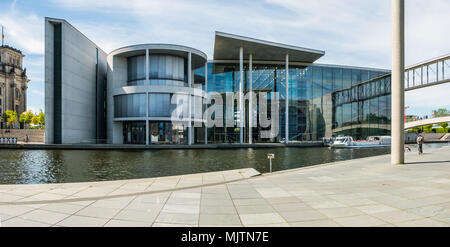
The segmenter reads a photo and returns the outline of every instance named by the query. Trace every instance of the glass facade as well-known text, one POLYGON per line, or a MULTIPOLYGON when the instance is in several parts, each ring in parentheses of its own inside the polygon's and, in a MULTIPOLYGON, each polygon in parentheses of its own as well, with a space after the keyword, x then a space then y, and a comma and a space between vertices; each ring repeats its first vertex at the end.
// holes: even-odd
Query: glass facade
POLYGON ((150 144, 187 144, 188 135, 187 130, 187 126, 180 124, 175 124, 169 121, 149 121, 150 139, 150 144))
MULTIPOLYGON (((180 86, 187 86, 186 63, 184 58, 170 55, 149 55, 149 77, 150 85, 180 86)), ((136 86, 145 85, 146 73, 145 67, 146 61, 146 55, 140 55, 127 58, 127 86, 136 86)))
POLYGON ((123 143, 126 144, 145 144, 146 142, 146 125, 145 121, 124 121, 123 124, 123 143))
POLYGON ((127 60, 127 85, 132 86, 140 85, 144 85, 146 77, 145 73, 146 73, 145 67, 146 61, 146 56, 144 55, 139 55, 141 56, 137 56, 129 57, 127 60))
POLYGON ((336 135, 351 135, 357 139, 364 139, 369 136, 378 135, 390 135, 390 130, 391 98, 390 99, 391 87, 391 79, 390 75, 385 75, 352 86, 332 93, 334 122, 333 127, 333 133, 336 135))
MULTIPOLYGON (((303 65, 292 63, 289 67, 288 111, 289 117, 288 133, 290 142, 317 141, 334 136, 349 135, 356 139, 361 139, 373 135, 390 135, 390 76, 388 71, 364 69, 349 67, 325 65, 303 65)), ((245 122, 243 132, 243 139, 246 144, 250 135, 253 143, 275 143, 285 141, 286 111, 286 68, 284 63, 262 63, 255 61, 252 68, 252 91, 257 94, 253 100, 256 104, 256 126, 250 133, 248 112, 250 108, 248 98, 246 98, 244 108, 245 122), (260 133, 271 128, 260 123, 260 114, 269 120, 273 119, 271 105, 274 96, 273 92, 278 94, 279 103, 278 128, 274 137, 270 138, 263 137, 260 133), (262 114, 259 103, 260 93, 267 93, 267 112, 262 114)), ((145 92, 134 94, 114 96, 114 118, 146 118, 148 109, 149 129, 149 144, 187 144, 188 130, 186 124, 172 123, 169 119, 177 108, 176 115, 181 118, 188 117, 188 105, 179 110, 171 101, 172 93, 148 93, 148 106, 145 92)), ((233 98, 233 108, 227 109, 227 93, 237 93, 239 89, 239 63, 208 62, 206 75, 204 66, 194 70, 192 87, 206 90, 210 93, 219 93, 222 97, 222 105, 214 101, 210 103, 223 108, 223 126, 215 126, 207 129, 208 143, 240 143, 240 135, 238 98, 233 98), (232 125, 227 125, 228 118, 232 120, 232 125)), ((187 86, 185 59, 173 56, 151 55, 150 60, 149 76, 151 85, 187 86)), ((124 143, 145 144, 145 121, 124 122, 124 143)), ((145 77, 145 55, 128 58, 128 80, 139 85, 141 79, 145 77)), ((200 121, 206 108, 212 106, 204 104, 204 98, 197 96, 191 96, 191 102, 202 102, 198 105, 191 104, 191 117, 200 121), (196 115, 196 111, 202 114, 196 115)), ((200 127, 192 127, 192 143, 205 143, 205 128, 203 122, 200 127)), ((250 79, 249 66, 245 62, 243 91, 246 95, 250 90, 250 79)), ((181 101, 187 100, 187 94, 181 101)))
POLYGON ((145 94, 129 94, 127 95, 120 95, 114 96, 114 118, 137 117, 146 117, 146 101, 145 94))
MULTIPOLYGON (((390 98, 390 76, 367 83, 362 83, 389 73, 387 71, 364 69, 357 69, 348 67, 317 65, 302 66, 289 64, 289 100, 288 104, 289 124, 289 141, 319 141, 323 138, 345 134, 358 139, 371 135, 389 134, 390 98), (366 98, 360 97, 360 92, 370 96, 366 98), (337 102, 337 98, 344 99, 345 103, 337 102), (363 122, 368 124, 362 126, 363 122)), ((236 103, 230 113, 225 113, 226 92, 239 92, 239 63, 215 63, 209 62, 207 76, 208 92, 217 92, 222 94, 224 113, 224 117, 234 116, 235 127, 213 127, 208 129, 208 143, 234 143, 239 142, 240 131, 237 119, 239 115, 239 110, 236 103)), ((264 128, 254 127, 252 131, 252 142, 279 142, 285 139, 286 105, 286 73, 284 63, 276 64, 262 64, 253 62, 253 93, 268 92, 268 107, 271 103, 271 93, 279 93, 279 123, 278 134, 277 138, 267 139, 261 138, 260 133, 264 128)), ((244 64, 244 81, 243 90, 247 94, 249 90, 249 69, 248 64, 244 64)), ((248 142, 249 129, 244 127, 244 141, 248 142)), ((245 106, 245 112, 249 112, 248 100, 245 106)), ((247 114, 245 126, 249 126, 247 114)), ((270 106, 266 114, 270 117, 270 106)), ((259 127, 259 115, 257 115, 258 123, 259 127)))

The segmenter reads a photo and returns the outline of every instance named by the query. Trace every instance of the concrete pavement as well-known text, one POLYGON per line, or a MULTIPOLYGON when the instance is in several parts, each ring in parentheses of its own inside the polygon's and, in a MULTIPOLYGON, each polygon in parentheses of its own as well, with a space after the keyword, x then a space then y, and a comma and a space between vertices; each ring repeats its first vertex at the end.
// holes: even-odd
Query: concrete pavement
POLYGON ((257 171, 249 169, 159 178, 87 183, 35 185, 0 185, 0 213, 2 226, 201 226, 450 226, 450 148, 446 147, 440 149, 426 150, 426 154, 419 156, 415 153, 406 153, 407 165, 399 166, 390 165, 390 156, 386 155, 279 172, 259 176, 257 171))

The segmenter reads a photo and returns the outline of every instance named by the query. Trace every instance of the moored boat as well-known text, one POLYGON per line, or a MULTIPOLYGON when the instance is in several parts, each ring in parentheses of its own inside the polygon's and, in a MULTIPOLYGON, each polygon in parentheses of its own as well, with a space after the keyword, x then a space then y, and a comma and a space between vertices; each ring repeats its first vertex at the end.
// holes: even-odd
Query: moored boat
POLYGON ((389 136, 371 136, 366 139, 367 140, 361 141, 354 141, 352 137, 350 136, 343 136, 341 137, 337 137, 334 141, 330 146, 332 148, 371 148, 390 147, 391 145, 391 137, 389 136))

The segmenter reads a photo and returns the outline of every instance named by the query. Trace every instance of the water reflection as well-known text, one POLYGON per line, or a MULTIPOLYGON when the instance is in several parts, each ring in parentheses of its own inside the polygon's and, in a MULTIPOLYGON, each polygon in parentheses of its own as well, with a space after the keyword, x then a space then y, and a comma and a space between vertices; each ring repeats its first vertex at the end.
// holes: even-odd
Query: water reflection
POLYGON ((357 150, 331 150, 327 148, 269 148, 265 149, 232 149, 210 150, 160 150, 139 152, 129 151, 96 151, 74 150, 0 150, 0 184, 7 184, 61 183, 143 178, 175 175, 245 168, 254 168, 261 172, 268 172, 269 168, 268 153, 274 153, 273 167, 274 171, 303 167, 317 164, 389 153, 389 149, 357 150))

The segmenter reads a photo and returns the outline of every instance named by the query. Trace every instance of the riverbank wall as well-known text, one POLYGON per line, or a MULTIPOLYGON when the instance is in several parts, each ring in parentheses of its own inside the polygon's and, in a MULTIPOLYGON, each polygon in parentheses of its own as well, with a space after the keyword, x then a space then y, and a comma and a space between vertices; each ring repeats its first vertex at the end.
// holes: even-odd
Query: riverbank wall
POLYGON ((0 129, 0 138, 17 138, 18 143, 19 142, 25 142, 26 138, 27 135, 28 137, 28 142, 37 143, 44 143, 45 133, 44 129, 0 129))
MULTIPOLYGON (((445 133, 422 133, 422 135, 424 138, 425 143, 443 143, 450 142, 450 135, 448 135, 445 133)), ((418 133, 405 133, 405 143, 408 144, 415 144, 417 139, 418 133)))
POLYGON ((242 144, 206 144, 184 145, 127 145, 105 144, 27 144, 23 143, 19 144, 4 144, 0 146, 0 148, 7 149, 39 149, 43 150, 47 149, 54 150, 107 150, 130 151, 159 150, 188 149, 231 149, 254 148, 271 148, 294 147, 323 147, 323 142, 307 142, 305 143, 292 143, 288 144, 276 143, 242 144))

